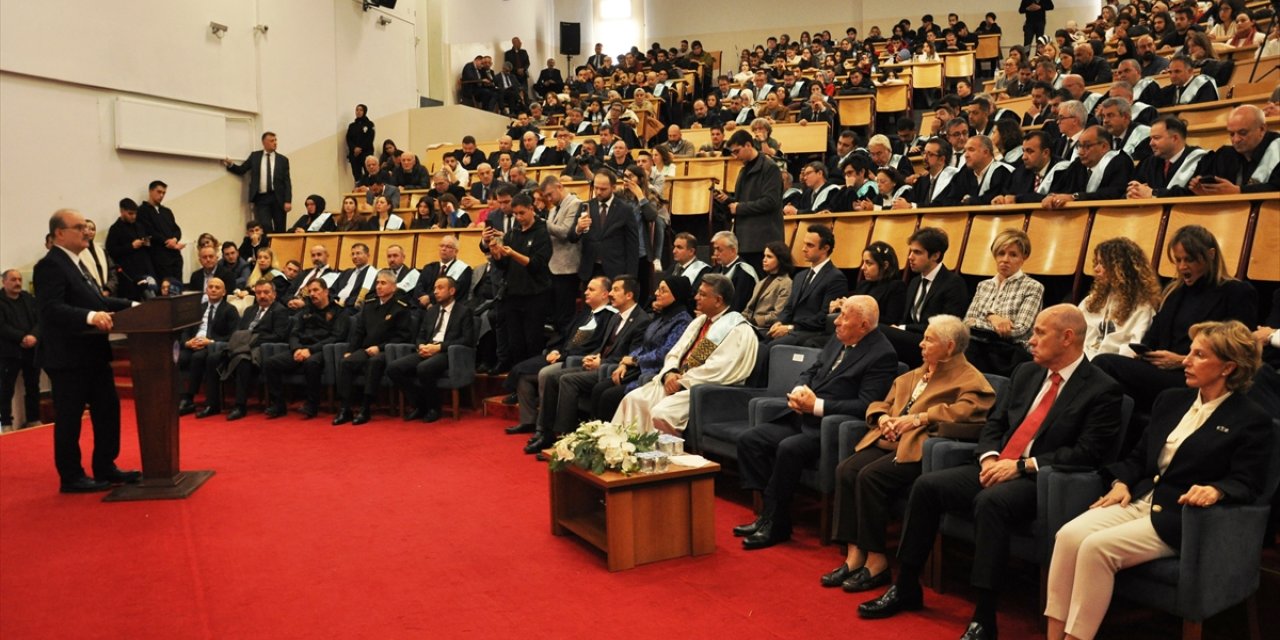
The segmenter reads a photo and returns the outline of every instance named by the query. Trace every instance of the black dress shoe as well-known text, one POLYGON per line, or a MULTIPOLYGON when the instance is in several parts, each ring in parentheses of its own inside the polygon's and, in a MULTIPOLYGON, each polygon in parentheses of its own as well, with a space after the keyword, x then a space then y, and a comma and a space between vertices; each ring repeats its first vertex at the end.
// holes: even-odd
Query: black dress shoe
POLYGON ((556 439, 552 434, 543 432, 539 434, 523 448, 524 453, 531 455, 535 454, 554 445, 556 439))
POLYGON ((425 410, 418 408, 414 408, 403 414, 403 421, 413 421, 421 419, 425 414, 425 410))
POLYGON ((985 627, 981 622, 971 621, 960 640, 998 640, 998 635, 995 627, 985 627))
POLYGON ((767 548, 786 541, 790 539, 790 534, 779 531, 773 522, 765 521, 755 532, 743 539, 742 545, 745 550, 755 550, 767 548))
POLYGON ((114 467, 113 469, 94 474, 96 480, 113 484, 134 484, 140 482, 142 478, 142 472, 134 470, 122 470, 114 467))
POLYGON ((332 420, 332 425, 341 425, 351 421, 352 419, 351 411, 345 407, 340 409, 336 416, 332 420))
POLYGON ((433 423, 441 419, 441 411, 437 409, 427 409, 424 414, 422 420, 425 423, 433 423))
POLYGON ((246 416, 246 411, 244 408, 236 407, 229 412, 226 417, 226 421, 234 421, 242 419, 246 416))
POLYGON ((273 405, 268 407, 267 407, 264 413, 267 419, 276 419, 285 415, 286 411, 285 407, 278 405, 273 405))
POLYGON ((179 416, 185 416, 196 412, 196 406, 191 400, 181 400, 178 406, 178 412, 179 416))
POLYGON ((87 493, 105 491, 110 489, 111 483, 94 479, 85 476, 80 477, 69 481, 63 481, 60 486, 60 493, 87 493))
POLYGON ((518 404, 519 399, 517 393, 512 393, 503 398, 502 404, 507 405, 514 405, 518 404))
POLYGON ((762 516, 750 523, 733 527, 733 535, 737 537, 742 537, 749 536, 753 534, 770 521, 762 516))
POLYGON ((845 592, 853 593, 867 591, 891 584, 891 573, 888 568, 882 570, 878 575, 872 576, 869 571, 864 567, 861 572, 856 573, 844 581, 841 586, 845 592))
POLYGON ((309 403, 305 403, 300 410, 304 420, 314 419, 318 413, 318 408, 313 404, 309 403))
POLYGON ((839 587, 847 580, 852 577, 860 575, 866 571, 864 567, 856 569, 849 569, 846 564, 842 563, 841 565, 821 577, 821 586, 828 588, 839 587))
POLYGON ((536 426, 532 424, 518 424, 506 428, 504 432, 509 435, 514 435, 528 433, 534 433, 536 430, 536 426))
POLYGON ((488 364, 482 363, 476 367, 476 374, 488 374, 492 368, 488 364))
POLYGON ((894 585, 878 598, 858 605, 858 616, 867 619, 879 619, 891 617, 902 611, 918 610, 923 608, 922 597, 918 593, 912 597, 904 597, 899 594, 898 586, 894 585))
POLYGON ((221 412, 220 408, 209 406, 205 407, 195 414, 197 419, 202 419, 217 415, 221 412))
POLYGON ((371 419, 371 411, 362 409, 355 415, 351 422, 353 426, 362 425, 368 423, 371 419))

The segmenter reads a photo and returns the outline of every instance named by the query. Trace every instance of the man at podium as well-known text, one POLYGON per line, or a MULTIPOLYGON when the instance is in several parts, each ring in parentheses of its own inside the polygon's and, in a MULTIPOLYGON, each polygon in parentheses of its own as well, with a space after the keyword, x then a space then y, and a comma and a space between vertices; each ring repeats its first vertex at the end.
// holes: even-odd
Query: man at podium
POLYGON ((36 264, 33 277, 44 334, 36 357, 50 377, 55 411, 54 445, 56 466, 61 480, 60 491, 64 493, 82 493, 108 490, 112 484, 135 483, 141 479, 141 472, 119 470, 114 462, 120 451, 120 406, 110 365, 111 350, 107 335, 113 325, 112 312, 128 308, 132 303, 128 300, 105 297, 78 256, 87 246, 84 217, 73 209, 59 209, 50 219, 49 226, 53 244, 47 255, 36 264), (82 414, 86 403, 90 409, 94 438, 92 462, 93 478, 87 476, 82 466, 79 444, 82 414))

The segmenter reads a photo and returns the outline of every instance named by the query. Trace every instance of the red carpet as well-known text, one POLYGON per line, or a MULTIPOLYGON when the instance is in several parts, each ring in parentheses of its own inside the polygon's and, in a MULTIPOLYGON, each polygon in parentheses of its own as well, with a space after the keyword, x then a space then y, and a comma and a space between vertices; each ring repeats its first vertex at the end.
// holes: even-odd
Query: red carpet
MULTIPOLYGON (((585 638, 609 635, 693 638, 848 637, 908 639, 958 638, 972 609, 962 593, 926 594, 927 610, 888 621, 861 621, 854 610, 865 597, 820 588, 817 577, 838 563, 838 548, 819 546, 811 522, 802 522, 796 541, 768 550, 745 553, 729 529, 751 517, 744 503, 719 498, 716 507, 717 551, 708 557, 671 560, 611 575, 601 555, 575 539, 550 536, 546 467, 518 451, 524 439, 502 435, 498 420, 477 418, 412 425, 381 415, 366 427, 331 427, 326 418, 303 422, 291 417, 269 422, 256 413, 237 423, 183 418, 183 467, 216 470, 218 474, 188 500, 102 504, 100 495, 60 496, 52 461, 51 426, 0 437, 0 636, 7 638, 395 638, 512 637, 585 638)), ((1011 597, 1000 629, 1004 638, 1033 637, 1036 617, 1027 587, 1011 597)), ((127 401, 121 468, 139 467, 131 403, 127 401)), ((735 478, 720 476, 721 494, 734 496, 735 478)), ((962 589, 963 574, 956 573, 950 588, 962 589)))

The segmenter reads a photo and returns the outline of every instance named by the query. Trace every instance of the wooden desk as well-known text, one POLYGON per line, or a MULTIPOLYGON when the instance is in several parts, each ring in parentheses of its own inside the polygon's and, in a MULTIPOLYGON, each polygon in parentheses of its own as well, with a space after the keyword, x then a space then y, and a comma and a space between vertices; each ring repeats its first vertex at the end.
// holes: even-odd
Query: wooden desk
POLYGON ((609 571, 631 569, 637 565, 690 555, 705 555, 714 552, 714 477, 721 465, 713 463, 703 467, 694 468, 671 466, 665 473, 625 475, 611 471, 599 476, 570 465, 558 472, 550 472, 551 533, 557 537, 573 533, 606 554, 609 571))

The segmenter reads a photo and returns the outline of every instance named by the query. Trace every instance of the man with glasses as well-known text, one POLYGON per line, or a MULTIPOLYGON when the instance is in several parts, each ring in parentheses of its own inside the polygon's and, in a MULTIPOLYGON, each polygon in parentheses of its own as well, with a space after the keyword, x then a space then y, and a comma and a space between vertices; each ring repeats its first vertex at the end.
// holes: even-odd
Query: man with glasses
POLYGON ((803 194, 798 205, 787 205, 783 207, 783 214, 788 215, 803 214, 833 210, 835 194, 840 190, 839 185, 827 180, 827 167, 820 162, 814 161, 804 166, 801 171, 800 178, 805 187, 803 194))
POLYGON ((141 480, 141 472, 120 470, 115 463, 120 447, 120 409, 110 362, 112 358, 108 335, 113 325, 113 312, 131 307, 131 301, 104 296, 78 255, 87 248, 84 217, 73 209, 60 209, 48 220, 53 245, 46 256, 36 264, 33 275, 42 333, 38 361, 50 378, 55 412, 54 441, 55 462, 61 480, 60 491, 64 493, 82 493, 108 490, 112 484, 135 483, 141 480), (89 406, 94 435, 93 478, 87 477, 81 464, 80 433, 85 405, 89 406))
POLYGON ((1109 98, 1101 102, 1098 113, 1102 127, 1108 131, 1115 140, 1116 148, 1123 151, 1137 162, 1141 162, 1151 156, 1152 148, 1148 141, 1150 127, 1132 122, 1132 105, 1128 100, 1121 98, 1109 98))
POLYGON ((1073 160, 1078 152, 1078 143, 1086 124, 1087 112, 1081 102, 1073 100, 1069 100, 1061 103, 1057 108, 1057 114, 1056 123, 1059 135, 1054 147, 1054 156, 1064 160, 1073 160))
POLYGON ((764 247, 770 242, 783 240, 783 231, 781 203, 782 187, 781 173, 776 164, 762 155, 755 145, 750 132, 741 129, 732 135, 727 144, 732 156, 744 164, 739 174, 733 199, 719 189, 715 193, 715 200, 726 209, 733 221, 731 225, 738 239, 742 260, 761 272, 764 247))
POLYGON ((953 193, 952 182, 959 169, 946 165, 953 152, 950 143, 941 138, 935 138, 926 143, 923 154, 927 174, 918 176, 909 199, 901 197, 894 201, 891 207, 896 209, 952 206, 959 203, 959 196, 953 193))
POLYGON ((1050 194, 1043 198, 1042 203, 1045 208, 1055 209, 1073 201, 1111 199, 1122 199, 1133 172, 1133 160, 1121 150, 1114 150, 1114 137, 1100 126, 1095 125, 1084 130, 1079 137, 1077 158, 1066 167, 1056 172, 1050 188, 1050 194))

